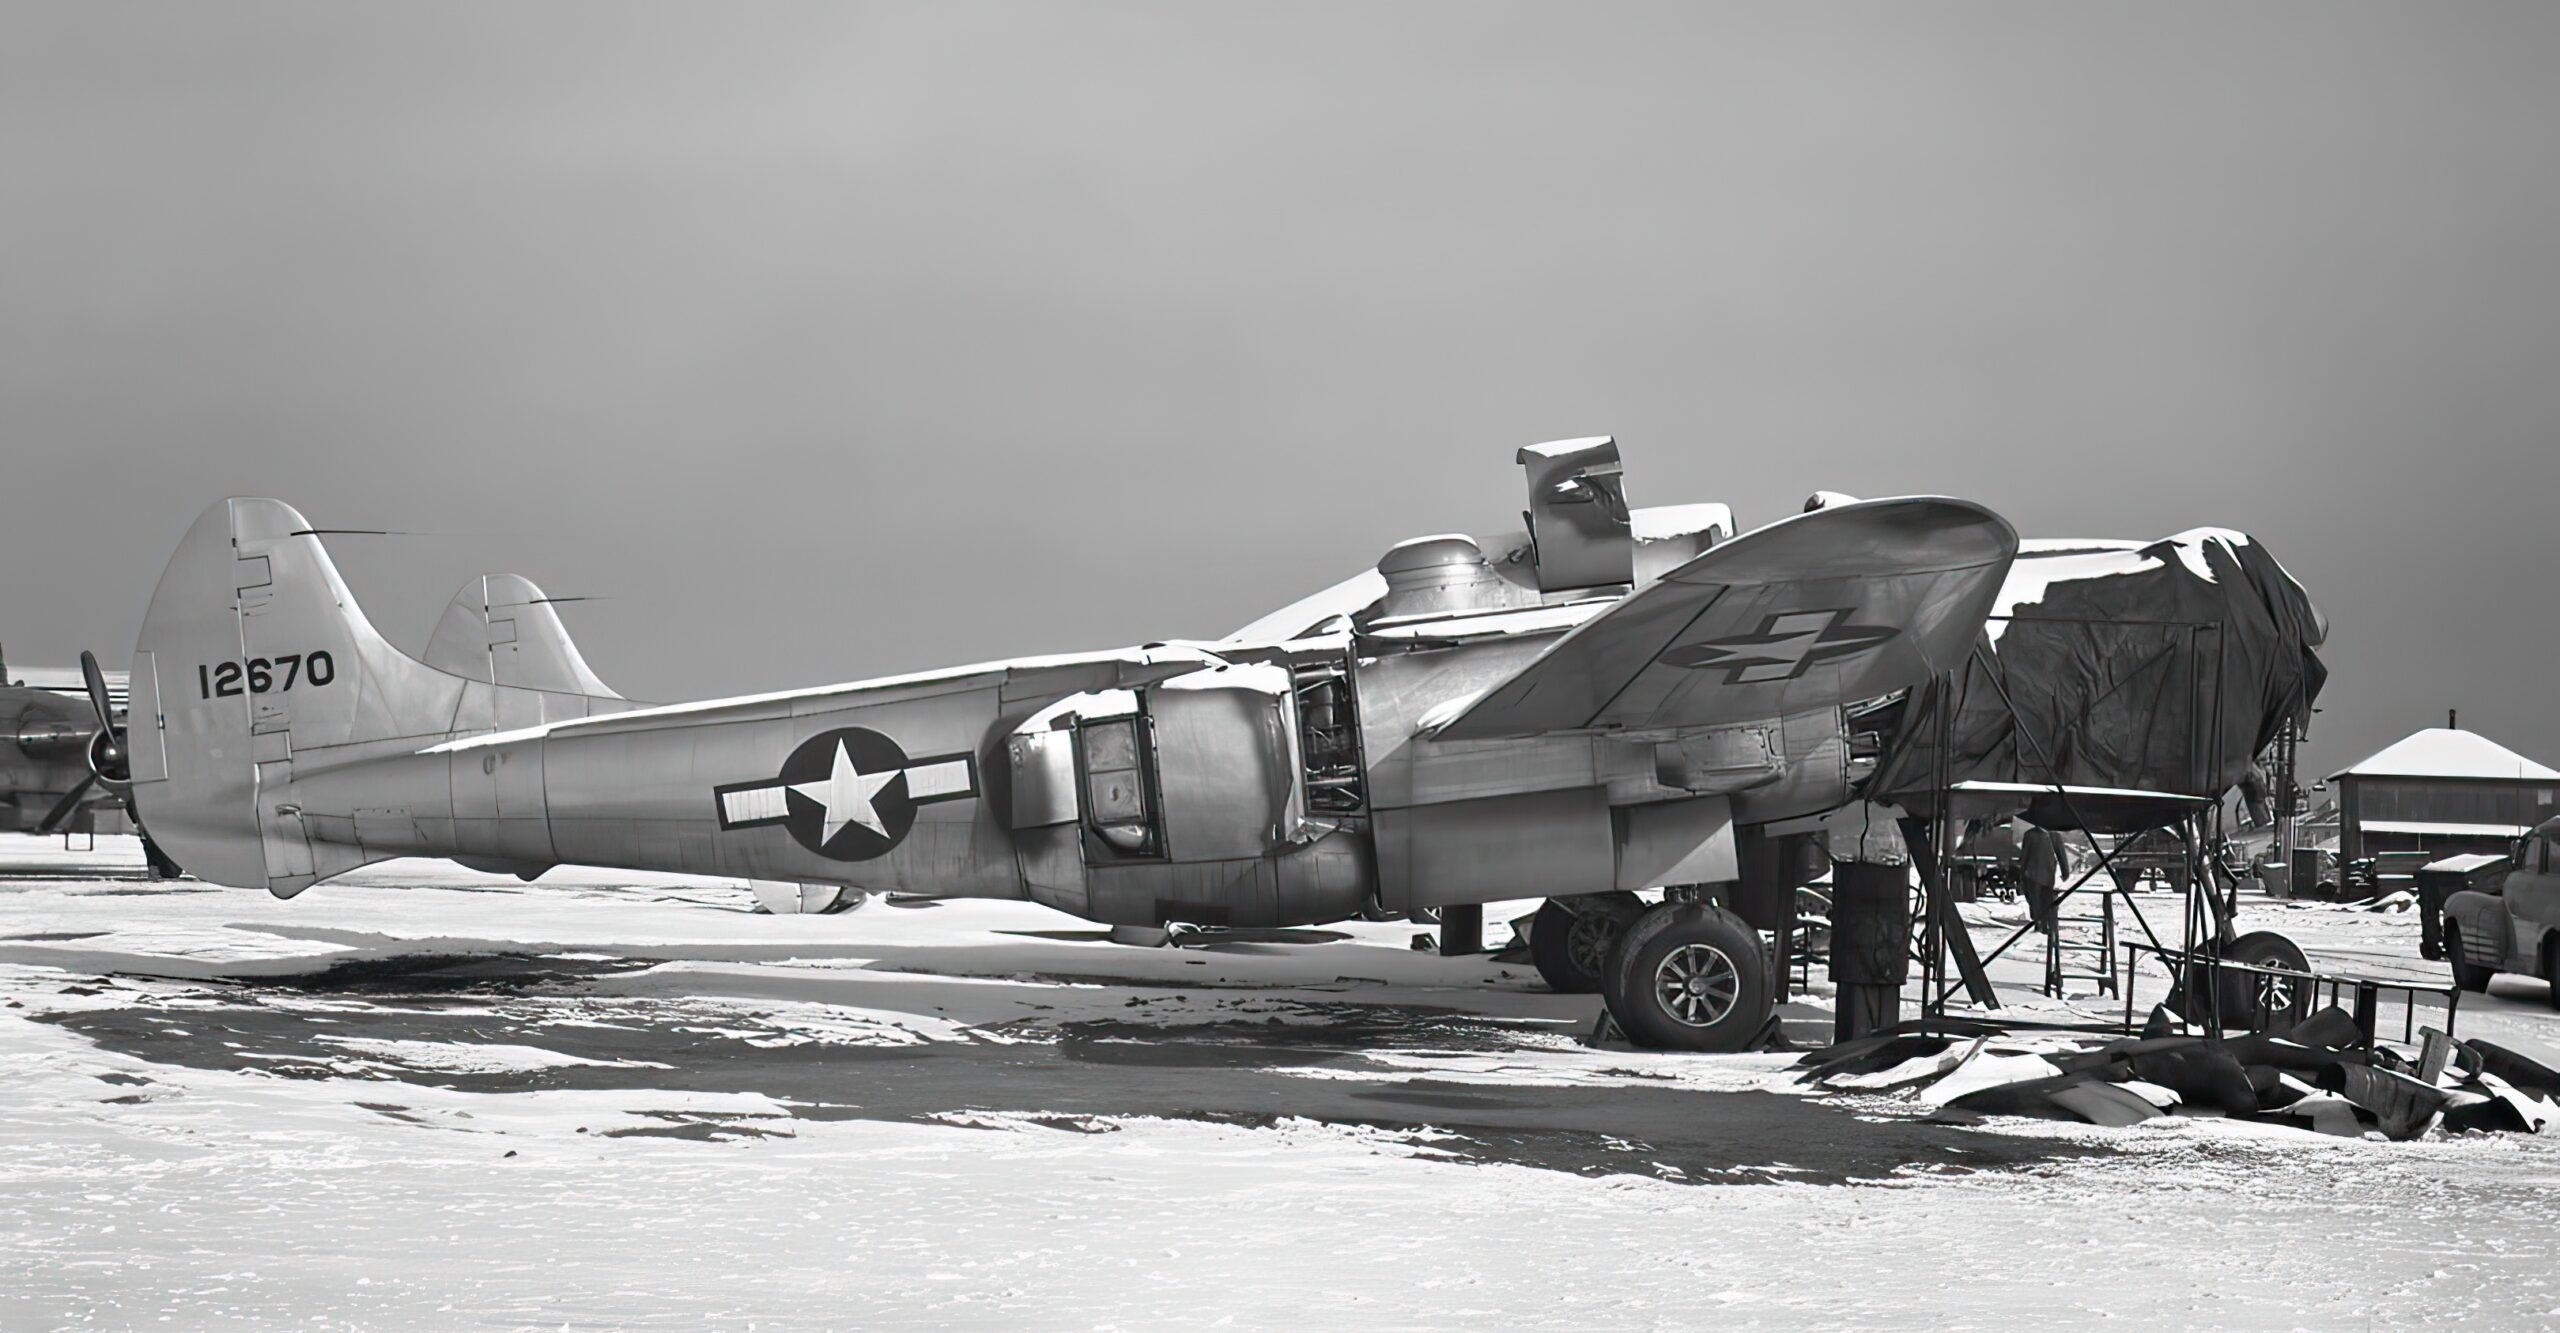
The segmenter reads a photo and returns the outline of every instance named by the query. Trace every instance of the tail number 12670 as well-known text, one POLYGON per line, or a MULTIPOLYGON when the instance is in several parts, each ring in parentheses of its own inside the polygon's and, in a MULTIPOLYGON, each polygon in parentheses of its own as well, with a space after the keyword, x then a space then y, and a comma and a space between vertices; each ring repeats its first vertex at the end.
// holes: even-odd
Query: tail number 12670
POLYGON ((280 692, 294 688, 297 683, 312 687, 325 687, 335 680, 334 660, 326 649, 303 654, 280 654, 272 658, 257 658, 198 665, 200 698, 209 698, 280 692))

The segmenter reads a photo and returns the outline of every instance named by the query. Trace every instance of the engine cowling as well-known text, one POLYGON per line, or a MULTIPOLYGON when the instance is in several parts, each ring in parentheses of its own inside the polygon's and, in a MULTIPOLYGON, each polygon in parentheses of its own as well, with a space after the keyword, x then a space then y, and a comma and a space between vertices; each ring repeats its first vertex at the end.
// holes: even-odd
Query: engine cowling
POLYGON ((1375 890, 1370 858, 1362 841, 1307 813, 1292 677, 1285 666, 1254 664, 1215 668, 1142 689, 1075 696, 1027 720, 1007 741, 1013 784, 1012 826, 1028 892, 1035 901, 1106 924, 1268 926, 1337 919, 1360 912, 1375 890))

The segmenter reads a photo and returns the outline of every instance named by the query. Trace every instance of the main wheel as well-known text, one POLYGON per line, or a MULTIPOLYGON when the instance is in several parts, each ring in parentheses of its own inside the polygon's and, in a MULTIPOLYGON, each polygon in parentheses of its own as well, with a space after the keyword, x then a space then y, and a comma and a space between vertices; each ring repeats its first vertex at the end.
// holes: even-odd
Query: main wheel
POLYGON ((2560 946, 2546 941, 2543 953, 2543 976, 2550 988, 2548 1002, 2553 1009, 2560 1010, 2560 946))
MULTIPOLYGON (((2234 971, 2222 973, 2221 1020, 2223 1027, 2259 1031, 2298 1020, 2307 1014, 2310 984, 2306 977, 2234 971)), ((2274 932, 2259 931, 2241 935, 2222 948, 2223 961, 2302 974, 2310 972, 2308 957, 2291 939, 2274 932)))
POLYGON ((1554 992, 1567 994, 1586 994, 1601 991, 1608 960, 1622 932, 1644 911, 1644 902, 1631 892, 1615 891, 1607 893, 1548 899, 1537 912, 1531 926, 1530 951, 1536 969, 1554 992))
POLYGON ((2494 973, 2493 967, 2469 964, 2457 923, 2449 916, 2444 923, 2442 938, 2443 951, 2456 985, 2463 991, 2475 993, 2485 992, 2494 973))
POLYGON ((1603 996, 1621 1028, 1638 1044, 1659 1049, 1717 1052, 1742 1050, 1764 1027, 1773 1008, 1759 935, 1729 911, 1703 903, 1665 903, 1646 912, 1627 931, 1611 960, 1603 996))

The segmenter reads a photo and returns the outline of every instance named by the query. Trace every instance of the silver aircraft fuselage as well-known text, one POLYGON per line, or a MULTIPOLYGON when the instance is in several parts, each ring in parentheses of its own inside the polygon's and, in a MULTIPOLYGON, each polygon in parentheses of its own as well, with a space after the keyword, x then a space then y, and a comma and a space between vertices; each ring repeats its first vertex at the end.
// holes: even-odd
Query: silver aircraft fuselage
POLYGON ((1849 732, 1839 707, 1659 739, 1590 733, 1444 742, 1416 734, 1429 711, 1507 678, 1612 598, 1552 608, 1429 617, 1282 644, 1177 645, 963 668, 821 691, 627 711, 459 738, 429 748, 296 771, 300 821, 314 846, 382 856, 442 856, 533 873, 562 862, 940 895, 1029 899, 1100 923, 1271 926, 1333 921, 1360 913, 1730 878, 1732 826, 1827 810, 1848 800, 1853 773, 1849 732))
POLYGON ((1969 652, 2018 545, 2013 528, 1981 506, 1932 496, 1840 504, 1736 535, 1722 505, 1629 509, 1613 442, 1596 438, 1521 449, 1531 499, 1526 532, 1399 542, 1373 569, 1222 640, 1002 662, 783 693, 650 707, 614 695, 586 667, 537 588, 515 576, 480 576, 457 595, 421 660, 392 647, 366 620, 308 520, 276 499, 227 499, 198 516, 156 588, 132 662, 131 775, 134 805, 175 860, 199 877, 286 893, 392 856, 433 856, 534 876, 559 863, 734 876, 771 884, 1027 899, 1103 923, 1281 926, 1448 905, 1735 880, 1738 828, 1825 811, 1850 800, 1895 703, 1969 652))

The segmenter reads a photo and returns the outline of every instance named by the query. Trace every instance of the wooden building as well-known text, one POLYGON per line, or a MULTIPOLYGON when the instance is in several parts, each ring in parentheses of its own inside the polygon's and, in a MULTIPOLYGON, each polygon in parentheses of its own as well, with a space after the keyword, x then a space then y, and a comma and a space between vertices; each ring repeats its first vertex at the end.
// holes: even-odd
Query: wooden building
POLYGON ((2505 853, 2511 841, 2560 811, 2560 772, 2474 733, 2449 726, 2422 730, 2329 777, 2336 790, 2340 813, 2339 856, 2343 862, 2374 856, 2387 878, 2397 880, 2423 861, 2464 852, 2505 853))

